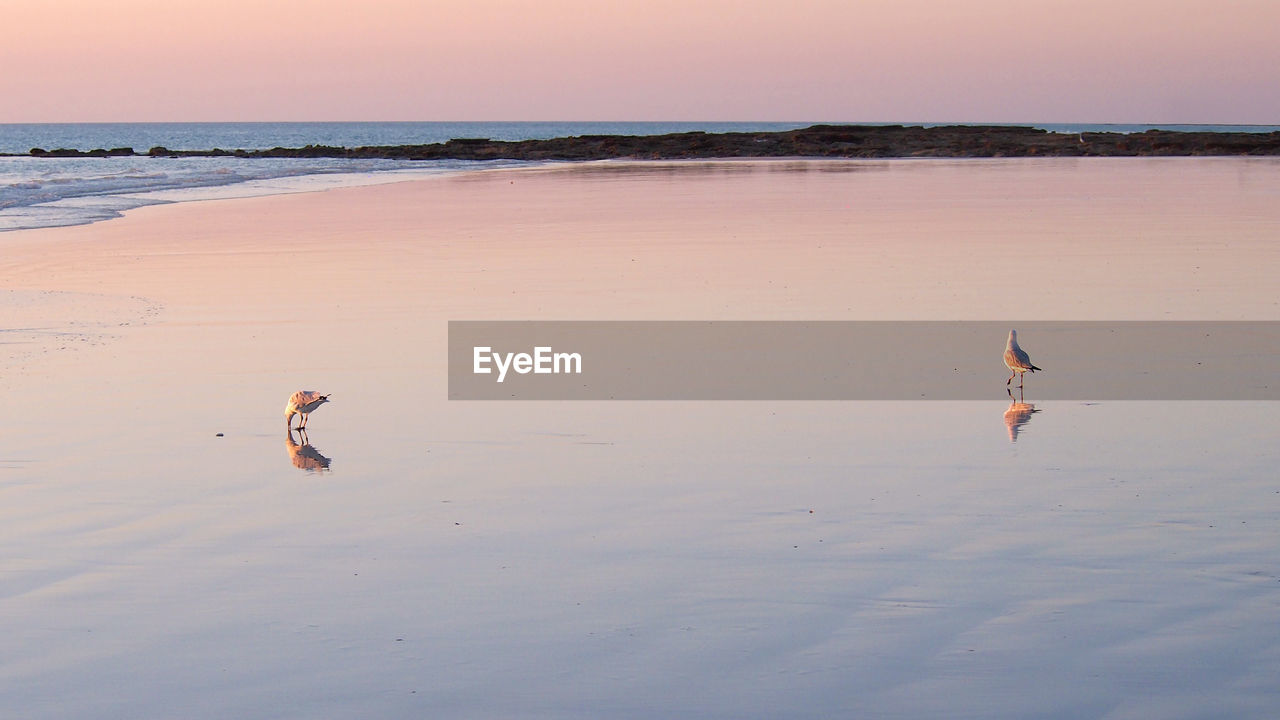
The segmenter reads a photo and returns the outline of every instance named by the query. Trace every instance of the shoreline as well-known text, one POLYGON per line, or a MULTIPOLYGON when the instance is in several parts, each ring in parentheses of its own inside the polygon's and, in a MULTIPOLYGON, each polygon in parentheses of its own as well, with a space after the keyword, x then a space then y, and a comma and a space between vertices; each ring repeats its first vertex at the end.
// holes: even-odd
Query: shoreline
MULTIPOLYGON (((793 163, 829 164, 828 169, 836 169, 846 164, 871 166, 887 163, 922 161, 947 162, 1029 160, 1049 161, 1081 159, 1067 156, 981 156, 959 157, 918 155, 911 157, 868 158, 835 156, 694 157, 649 158, 625 157, 573 161, 561 160, 529 161, 525 164, 504 164, 500 158, 495 164, 443 169, 374 170, 345 173, 317 173, 184 188, 134 191, 99 196, 103 198, 116 197, 130 201, 125 205, 72 221, 13 227, 0 227, 0 236, 10 243, 17 234, 93 225, 123 218, 141 209, 161 206, 330 192, 357 188, 423 182, 493 173, 583 172, 591 174, 641 172, 665 168, 672 171, 723 168, 784 168, 793 163), (296 182, 321 178, 328 181, 311 186, 296 182), (359 180, 347 182, 334 181, 345 175, 359 180)), ((1169 161, 1184 160, 1208 161, 1276 157, 1265 156, 1158 156, 1169 161)), ((1119 156, 1095 156, 1098 160, 1131 161, 1153 160, 1157 157, 1119 156)))
POLYGON ((456 138, 438 144, 344 147, 308 145, 299 148, 174 150, 159 145, 142 152, 130 147, 86 150, 32 148, 28 154, 0 154, 0 157, 74 158, 105 157, 344 158, 348 159, 573 161, 613 159, 701 159, 793 157, 884 158, 939 157, 949 158, 1020 157, 1280 156, 1280 133, 1151 131, 1130 133, 1110 132, 1060 133, 1030 126, 955 125, 929 127, 896 125, 815 125, 791 131, 710 133, 698 131, 652 135, 586 135, 546 139, 507 141, 484 138, 456 138))

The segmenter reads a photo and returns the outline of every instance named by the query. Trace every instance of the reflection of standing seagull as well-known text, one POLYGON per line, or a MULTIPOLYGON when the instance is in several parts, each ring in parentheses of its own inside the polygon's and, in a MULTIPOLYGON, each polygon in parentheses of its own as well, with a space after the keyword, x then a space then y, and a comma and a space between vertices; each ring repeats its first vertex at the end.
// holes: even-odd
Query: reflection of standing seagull
POLYGON ((1028 423, 1033 413, 1042 412, 1029 403, 1021 402, 1015 400, 1004 413, 1004 421, 1006 425, 1010 441, 1016 443, 1019 432, 1024 425, 1028 423))
MULTIPOLYGON (((1010 330, 1007 343, 1003 358, 1005 363, 1012 373, 1006 385, 1010 385, 1014 376, 1022 375, 1027 372, 1033 372, 1043 370, 1032 364, 1027 353, 1018 345, 1016 330, 1010 330)), ((1020 378, 1020 388, 1023 383, 1023 378, 1020 378)))
POLYGON ((294 414, 302 415, 299 428, 305 427, 310 413, 329 400, 329 396, 321 394, 315 391, 296 391, 290 398, 285 408, 286 422, 291 427, 291 419, 294 414))

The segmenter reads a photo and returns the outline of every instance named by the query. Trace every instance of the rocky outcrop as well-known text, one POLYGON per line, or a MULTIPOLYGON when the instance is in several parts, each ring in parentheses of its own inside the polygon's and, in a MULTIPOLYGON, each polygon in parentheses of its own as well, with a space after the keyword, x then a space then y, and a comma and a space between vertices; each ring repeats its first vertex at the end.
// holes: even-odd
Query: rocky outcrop
MULTIPOLYGON (((649 136, 589 135, 542 140, 501 141, 478 138, 460 138, 434 144, 345 148, 315 145, 264 150, 173 150, 153 146, 146 155, 166 157, 215 156, 294 158, 375 158, 425 160, 447 159, 476 160, 510 159, 523 160, 675 159, 796 157, 875 158, 938 157, 1173 156, 1280 155, 1280 132, 1265 133, 1148 131, 1139 133, 1055 133, 1031 127, 1003 126, 908 126, 819 125, 785 132, 723 133, 690 132, 649 136)), ((134 154, 131 148, 85 151, 61 149, 47 152, 36 147, 29 154, 42 157, 62 157, 134 154)))
POLYGON ((108 150, 100 148, 87 151, 83 151, 74 149, 60 148, 53 150, 47 150, 40 148, 32 148, 29 152, 30 156, 43 157, 98 157, 121 156, 132 156, 137 155, 131 147, 121 147, 108 150))

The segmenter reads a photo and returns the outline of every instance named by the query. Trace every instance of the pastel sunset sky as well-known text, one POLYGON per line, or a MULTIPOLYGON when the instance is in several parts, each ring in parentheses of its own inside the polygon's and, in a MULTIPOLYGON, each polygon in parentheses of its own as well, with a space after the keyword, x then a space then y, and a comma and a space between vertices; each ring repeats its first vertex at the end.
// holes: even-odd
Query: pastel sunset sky
POLYGON ((0 122, 335 120, 768 120, 803 121, 1280 123, 1280 2, 1273 0, 604 0, 0 0, 0 122))

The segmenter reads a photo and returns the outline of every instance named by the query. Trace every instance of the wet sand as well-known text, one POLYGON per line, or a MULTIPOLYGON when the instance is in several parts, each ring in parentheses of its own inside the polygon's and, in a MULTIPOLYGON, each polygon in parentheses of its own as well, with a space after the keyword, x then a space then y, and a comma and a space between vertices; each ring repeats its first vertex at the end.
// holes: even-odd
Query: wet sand
POLYGON ((0 385, 8 410, 0 419, 1 615, 9 646, 0 675, 0 706, 28 717, 364 717, 436 712, 459 717, 827 717, 844 712, 906 717, 1263 716, 1275 705, 1280 635, 1271 622, 1278 594, 1275 403, 1035 403, 1035 415, 1003 398, 1001 347, 994 347, 992 403, 451 403, 446 400, 445 323, 458 319, 1279 319, 1280 163, 1270 160, 1161 160, 617 163, 494 172, 309 194, 145 207, 108 223, 0 235, 0 385), (335 394, 310 420, 311 455, 286 441, 280 408, 301 387, 335 394))

